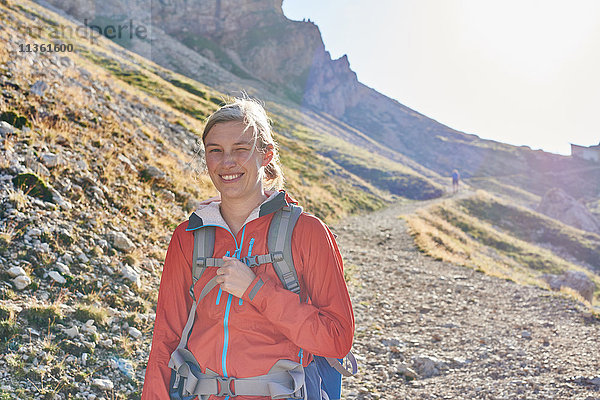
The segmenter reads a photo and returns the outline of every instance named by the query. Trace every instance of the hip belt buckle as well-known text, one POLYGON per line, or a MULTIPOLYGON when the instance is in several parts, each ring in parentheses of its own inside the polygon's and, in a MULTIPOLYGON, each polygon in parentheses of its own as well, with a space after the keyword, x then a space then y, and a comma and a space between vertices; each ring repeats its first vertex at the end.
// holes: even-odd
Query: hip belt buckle
POLYGON ((217 376, 216 379, 218 384, 218 388, 219 392, 215 395, 220 396, 224 396, 235 397, 238 395, 231 391, 231 382, 232 382, 236 381, 234 377, 227 377, 217 376))

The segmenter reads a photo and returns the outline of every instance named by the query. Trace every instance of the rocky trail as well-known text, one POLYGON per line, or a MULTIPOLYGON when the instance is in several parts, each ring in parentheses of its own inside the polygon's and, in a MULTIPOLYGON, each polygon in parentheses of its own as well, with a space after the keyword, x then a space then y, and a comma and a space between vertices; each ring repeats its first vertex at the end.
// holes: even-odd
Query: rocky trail
POLYGON ((491 277, 467 268, 433 260, 418 251, 404 221, 397 216, 413 212, 428 203, 413 202, 398 204, 371 214, 350 217, 333 227, 345 260, 346 271, 352 276, 349 287, 355 310, 356 332, 353 350, 359 362, 359 375, 344 379, 344 397, 350 399, 600 399, 600 321, 594 318, 578 303, 561 295, 537 287, 521 286, 512 282, 491 277))

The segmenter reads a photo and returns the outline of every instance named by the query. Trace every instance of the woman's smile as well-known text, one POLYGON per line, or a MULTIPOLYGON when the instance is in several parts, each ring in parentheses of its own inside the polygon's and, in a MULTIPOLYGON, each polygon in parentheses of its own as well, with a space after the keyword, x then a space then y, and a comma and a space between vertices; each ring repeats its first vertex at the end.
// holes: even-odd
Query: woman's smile
POLYGON ((243 173, 238 173, 240 174, 233 174, 223 175, 219 175, 223 181, 224 181, 228 183, 235 182, 239 180, 242 177, 243 173))

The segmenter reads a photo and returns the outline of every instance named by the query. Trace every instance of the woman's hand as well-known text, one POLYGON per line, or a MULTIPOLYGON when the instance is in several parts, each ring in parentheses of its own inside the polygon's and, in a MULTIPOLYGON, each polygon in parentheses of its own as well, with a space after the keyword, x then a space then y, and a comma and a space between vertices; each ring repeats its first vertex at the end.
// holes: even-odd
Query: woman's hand
POLYGON ((217 275, 216 282, 220 285, 221 289, 241 299, 243 295, 255 278, 256 276, 252 270, 246 265, 237 259, 236 258, 224 256, 223 258, 224 262, 223 266, 217 269, 217 275))

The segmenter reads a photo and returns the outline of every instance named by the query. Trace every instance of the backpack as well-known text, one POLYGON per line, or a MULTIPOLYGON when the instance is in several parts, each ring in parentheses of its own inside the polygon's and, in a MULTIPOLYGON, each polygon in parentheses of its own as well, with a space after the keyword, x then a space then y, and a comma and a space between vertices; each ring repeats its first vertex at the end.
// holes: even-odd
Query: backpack
MULTIPOLYGON (((169 365, 173 370, 170 387, 171 399, 186 399, 182 392, 184 386, 179 371, 182 367, 186 370, 190 360, 191 352, 187 351, 187 339, 193 325, 196 307, 199 301, 216 286, 216 281, 210 281, 202 290, 197 299, 194 293, 194 285, 208 267, 218 267, 222 264, 223 260, 219 258, 213 258, 215 235, 215 226, 210 226, 194 231, 193 265, 192 270, 193 282, 190 290, 190 294, 194 300, 186 326, 182 334, 181 342, 171 358, 169 365)), ((268 254, 247 256, 239 259, 250 267, 272 262, 273 267, 284 287, 300 296, 300 286, 293 260, 291 242, 293 230, 302 211, 302 207, 295 205, 288 205, 275 212, 268 231, 268 254)), ((306 382, 299 382, 296 386, 301 386, 309 381, 320 390, 322 399, 336 400, 341 398, 341 376, 351 376, 357 373, 357 364, 354 355, 350 353, 343 359, 329 358, 313 355, 313 361, 308 367, 304 368, 306 382)), ((232 395, 229 386, 230 382, 219 377, 219 395, 232 395)), ((301 390, 292 392, 291 398, 305 398, 306 394, 301 390)), ((281 362, 286 360, 280 360, 274 368, 281 362)), ((188 370, 184 374, 191 375, 188 370)), ((196 376, 200 373, 194 372, 196 376)))

